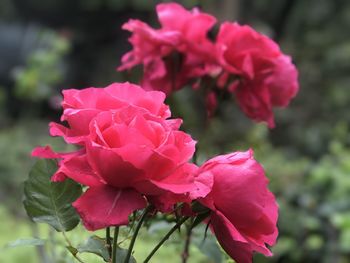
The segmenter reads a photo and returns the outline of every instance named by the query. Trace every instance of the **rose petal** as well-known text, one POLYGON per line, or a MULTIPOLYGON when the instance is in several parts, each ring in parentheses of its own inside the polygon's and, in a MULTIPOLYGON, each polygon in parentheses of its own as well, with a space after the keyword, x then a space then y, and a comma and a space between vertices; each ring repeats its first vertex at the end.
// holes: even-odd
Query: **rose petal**
POLYGON ((223 215, 219 213, 213 213, 210 218, 210 222, 211 228, 219 242, 222 247, 226 252, 231 257, 238 263, 252 263, 252 258, 253 252, 248 242, 240 234, 237 230, 223 215))
POLYGON ((103 185, 104 186, 91 187, 78 199, 73 204, 82 219, 84 225, 88 230, 93 231, 111 226, 128 225, 128 217, 133 211, 144 208, 146 206, 146 202, 142 195, 135 191, 130 189, 123 189, 123 190, 103 185))
POLYGON ((105 182, 110 185, 119 188, 132 187, 135 181, 141 180, 143 179, 144 171, 138 169, 130 163, 126 161, 115 151, 111 149, 104 147, 92 142, 88 142, 87 147, 87 157, 90 165, 105 182))
MULTIPOLYGON (((88 186, 98 186, 102 184, 103 182, 95 173, 88 163, 86 154, 82 154, 84 155, 77 155, 62 161, 59 166, 60 166, 56 174, 61 173, 75 181, 81 184, 88 186)), ((57 179, 53 179, 53 181, 57 181, 57 179)))

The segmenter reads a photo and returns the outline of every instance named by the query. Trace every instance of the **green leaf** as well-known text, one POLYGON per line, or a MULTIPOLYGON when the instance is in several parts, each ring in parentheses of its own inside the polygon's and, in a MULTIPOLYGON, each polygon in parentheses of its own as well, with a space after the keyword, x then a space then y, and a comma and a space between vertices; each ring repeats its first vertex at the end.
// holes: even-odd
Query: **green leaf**
POLYGON ((6 248, 12 248, 22 246, 42 246, 44 245, 46 241, 42 239, 34 238, 29 238, 27 239, 18 239, 14 241, 8 243, 3 247, 6 248))
POLYGON ((88 238, 88 239, 85 243, 80 245, 77 247, 77 251, 80 253, 92 253, 97 255, 103 258, 105 260, 104 261, 108 262, 110 258, 108 251, 107 246, 105 239, 101 238, 97 236, 92 236, 88 238))
POLYGON ((205 229, 206 228, 201 226, 193 230, 193 236, 192 240, 193 244, 197 246, 200 251, 210 259, 210 262, 221 263, 222 261, 222 253, 220 248, 216 241, 216 239, 211 233, 207 233, 207 234, 208 235, 204 236, 205 229))
POLYGON ((75 257, 78 252, 78 249, 72 246, 66 246, 67 250, 75 257))
MULTIPOLYGON (((123 263, 125 258, 127 254, 127 251, 129 250, 121 248, 118 246, 117 250, 116 254, 117 253, 116 257, 117 261, 115 262, 119 263, 123 263)), ((132 256, 131 256, 128 263, 137 263, 135 258, 132 256)))
POLYGON ((29 177, 24 184, 24 199, 23 204, 28 215, 33 221, 46 223, 50 225, 57 231, 68 231, 73 229, 79 222, 79 217, 75 210, 71 204, 74 201, 81 195, 82 189, 80 185, 69 179, 67 179, 63 182, 51 182, 51 176, 57 171, 57 163, 53 160, 42 159, 37 161, 30 172, 29 177))

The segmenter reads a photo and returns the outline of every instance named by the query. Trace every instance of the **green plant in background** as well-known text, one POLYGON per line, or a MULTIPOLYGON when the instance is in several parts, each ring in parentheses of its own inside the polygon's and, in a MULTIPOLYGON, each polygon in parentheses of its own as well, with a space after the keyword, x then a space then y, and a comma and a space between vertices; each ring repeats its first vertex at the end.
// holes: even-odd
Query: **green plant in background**
POLYGON ((70 50, 70 43, 65 37, 54 31, 48 30, 46 29, 41 32, 38 37, 38 48, 31 53, 29 55, 25 66, 17 68, 13 71, 13 73, 15 80, 15 94, 18 98, 33 101, 37 101, 47 99, 56 94, 58 90, 54 87, 64 79, 65 71, 63 64, 63 60, 70 50))
POLYGON ((350 232, 349 217, 350 205, 349 201, 350 189, 350 149, 344 146, 344 141, 348 140, 349 134, 347 126, 344 122, 340 122, 333 130, 333 140, 329 146, 329 151, 320 160, 314 161, 296 156, 285 149, 278 149, 272 150, 265 139, 261 140, 263 132, 253 132, 252 140, 260 140, 259 155, 264 164, 271 181, 271 187, 276 194, 280 207, 280 213, 279 224, 280 236, 277 246, 273 248, 274 258, 267 260, 257 255, 256 262, 347 262, 350 250, 349 241, 350 232), (281 162, 287 163, 283 167, 276 164, 281 162))
POLYGON ((28 152, 36 142, 42 141, 45 137, 44 134, 39 131, 40 128, 45 126, 39 122, 33 122, 31 123, 23 121, 22 123, 18 123, 15 127, 0 130, 0 150, 3 154, 0 160, 0 176, 1 194, 2 204, 6 205, 11 210, 16 211, 16 204, 20 202, 22 194, 20 193, 22 188, 20 185, 23 181, 23 174, 25 174, 25 170, 29 168, 32 164, 32 160, 29 159, 28 152))

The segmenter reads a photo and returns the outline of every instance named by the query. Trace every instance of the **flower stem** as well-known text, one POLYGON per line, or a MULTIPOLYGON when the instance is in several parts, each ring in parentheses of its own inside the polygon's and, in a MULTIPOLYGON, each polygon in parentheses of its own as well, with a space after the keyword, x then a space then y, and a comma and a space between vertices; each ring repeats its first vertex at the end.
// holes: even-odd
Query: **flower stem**
POLYGON ((114 232, 113 242, 112 251, 112 261, 110 262, 115 263, 117 262, 117 256, 116 258, 117 253, 118 245, 117 241, 118 243, 119 228, 120 227, 116 226, 114 232))
POLYGON ((181 220, 176 223, 176 225, 171 228, 171 229, 163 238, 156 246, 147 257, 144 261, 143 263, 147 263, 157 251, 170 236, 185 222, 191 217, 183 217, 181 220))
POLYGON ((182 255, 182 263, 187 263, 187 259, 189 258, 189 249, 191 240, 192 230, 193 229, 192 224, 191 225, 187 225, 186 239, 185 242, 184 249, 182 255))
POLYGON ((106 230, 106 239, 107 247, 110 258, 112 257, 112 249, 111 240, 110 231, 110 227, 107 227, 106 230))
POLYGON ((130 242, 126 257, 125 256, 124 263, 129 263, 129 262, 132 252, 137 236, 140 229, 143 223, 152 207, 150 204, 144 211, 139 222, 138 223, 135 229, 135 231, 130 242))
MULTIPOLYGON (((69 247, 74 248, 72 244, 68 238, 65 232, 63 231, 62 230, 62 234, 66 242, 69 247)), ((85 263, 78 255, 70 250, 69 250, 74 258, 81 263, 85 263)))
POLYGON ((197 145, 196 144, 196 149, 194 153, 192 158, 193 162, 193 163, 197 165, 198 159, 199 146, 197 145))

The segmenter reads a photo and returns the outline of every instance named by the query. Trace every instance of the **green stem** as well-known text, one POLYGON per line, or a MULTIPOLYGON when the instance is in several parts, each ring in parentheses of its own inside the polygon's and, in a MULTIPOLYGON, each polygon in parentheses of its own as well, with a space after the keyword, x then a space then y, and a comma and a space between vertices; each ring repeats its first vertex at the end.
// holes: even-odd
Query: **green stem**
POLYGON ((118 242, 119 228, 120 227, 116 226, 114 232, 113 242, 112 251, 112 263, 116 263, 117 262, 117 258, 116 254, 117 256, 118 242))
MULTIPOLYGON (((62 230, 62 234, 65 240, 69 247, 70 247, 74 248, 72 244, 66 235, 67 234, 63 231, 62 230)), ((81 263, 85 263, 77 254, 73 253, 69 250, 75 259, 81 263)))
POLYGON ((137 236, 140 229, 143 223, 152 207, 150 204, 144 211, 139 222, 138 223, 135 229, 135 231, 130 242, 126 257, 125 258, 124 263, 129 263, 129 262, 132 252, 137 236))
POLYGON ((193 163, 197 165, 198 159, 198 155, 199 147, 200 146, 196 145, 196 149, 194 153, 192 158, 193 162, 193 163))
POLYGON ((182 255, 182 263, 187 263, 187 259, 189 258, 189 249, 190 245, 193 226, 193 223, 190 224, 192 225, 187 225, 186 239, 185 242, 184 249, 182 255))
POLYGON ((156 246, 147 257, 144 261, 143 263, 147 263, 157 251, 163 244, 183 223, 187 221, 190 217, 184 217, 174 226, 171 229, 163 238, 156 246))
POLYGON ((110 258, 112 257, 112 249, 111 240, 110 231, 110 227, 107 227, 106 230, 106 239, 107 247, 110 258))

